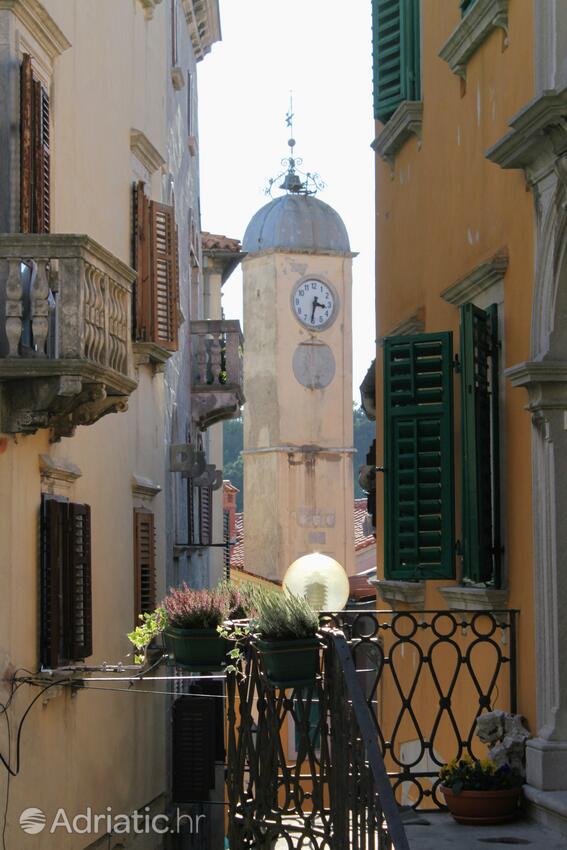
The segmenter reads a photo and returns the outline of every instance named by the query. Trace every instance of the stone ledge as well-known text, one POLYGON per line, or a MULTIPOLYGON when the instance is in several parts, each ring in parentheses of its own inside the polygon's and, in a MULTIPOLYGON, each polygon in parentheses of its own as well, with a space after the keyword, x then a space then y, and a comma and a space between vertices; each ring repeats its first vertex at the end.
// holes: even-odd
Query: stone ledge
POLYGON ((391 605, 392 609, 396 611, 396 605, 400 603, 412 606, 413 610, 423 610, 425 599, 425 583, 422 581, 411 582, 399 581, 394 581, 379 579, 369 579, 369 584, 375 587, 378 593, 386 604, 391 605))
POLYGON ((419 145, 421 145, 422 131, 423 101, 403 101, 378 134, 371 146, 381 158, 393 166, 396 154, 411 135, 417 136, 419 145))
POLYGON ((132 492, 134 496, 145 499, 152 499, 162 491, 161 485, 145 477, 134 474, 132 477, 132 492))
POLYGON ((505 376, 511 383, 513 387, 524 387, 528 392, 529 401, 526 409, 533 413, 545 409, 551 410, 556 409, 563 410, 567 405, 567 363, 563 361, 527 361, 508 368, 504 371, 505 376))
POLYGON ((165 159, 142 131, 135 128, 130 129, 130 149, 139 161, 147 170, 151 174, 157 171, 165 165, 165 159))
POLYGON ((565 136, 565 116, 567 109, 567 87, 559 91, 549 89, 535 98, 523 108, 508 122, 511 130, 485 152, 486 158, 503 168, 528 168, 547 146, 553 153, 554 133, 564 140, 565 136))
POLYGON ((450 610, 463 610, 474 611, 485 610, 492 611, 505 609, 507 604, 507 598, 508 594, 507 590, 496 589, 487 587, 472 587, 455 585, 457 586, 438 587, 437 589, 446 602, 450 610))
POLYGON ((440 51, 439 56, 447 62, 454 73, 465 78, 467 64, 469 60, 493 29, 498 28, 503 29, 507 40, 508 32, 508 0, 476 0, 463 16, 460 22, 440 51))
POLYGON ((416 312, 393 327, 377 341, 382 348, 384 343, 384 338, 392 336, 407 335, 413 335, 423 333, 425 328, 425 322, 424 320, 425 310, 422 306, 416 312))
POLYGON ((45 9, 42 3, 37 0, 0 0, 0 12, 4 10, 11 11, 21 22, 26 28, 29 33, 46 53, 52 62, 58 56, 66 50, 71 47, 71 43, 45 9))
POLYGON ((74 483, 82 474, 81 470, 72 462, 59 458, 54 458, 47 454, 40 454, 39 459, 39 463, 41 479, 47 483, 52 484, 62 484, 68 486, 74 483))
POLYGON ((502 282, 508 267, 508 251, 504 248, 485 262, 479 265, 462 278, 444 290, 441 294, 441 298, 451 304, 458 306, 471 302, 487 289, 502 282))
POLYGON ((136 366, 144 365, 148 365, 152 366, 154 374, 163 372, 168 359, 172 356, 173 352, 153 342, 134 342, 133 347, 134 361, 136 366))
POLYGON ((527 813, 530 818, 546 827, 556 830, 561 834, 567 836, 567 791, 544 791, 527 784, 523 786, 523 791, 527 804, 527 813))

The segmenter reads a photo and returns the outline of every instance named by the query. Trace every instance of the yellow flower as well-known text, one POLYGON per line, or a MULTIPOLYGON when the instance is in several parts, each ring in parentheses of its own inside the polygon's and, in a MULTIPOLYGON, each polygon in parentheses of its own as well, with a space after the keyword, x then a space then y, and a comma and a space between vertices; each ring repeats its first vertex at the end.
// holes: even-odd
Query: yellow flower
POLYGON ((489 775, 493 775, 496 770, 496 765, 489 757, 480 760, 480 765, 483 772, 489 775))

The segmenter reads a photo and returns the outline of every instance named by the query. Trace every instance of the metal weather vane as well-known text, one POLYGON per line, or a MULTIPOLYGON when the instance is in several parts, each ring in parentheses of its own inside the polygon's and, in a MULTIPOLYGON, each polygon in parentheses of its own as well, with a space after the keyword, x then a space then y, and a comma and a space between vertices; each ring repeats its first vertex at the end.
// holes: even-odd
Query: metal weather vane
POLYGON ((286 169, 270 180, 264 193, 271 195, 273 187, 283 189, 289 193, 307 195, 311 195, 325 188, 325 184, 317 173, 311 172, 303 172, 299 168, 303 163, 302 158, 295 156, 294 151, 296 143, 293 133, 293 97, 290 91, 290 105, 285 117, 286 126, 290 131, 290 136, 287 143, 290 149, 290 155, 281 160, 281 164, 286 169))

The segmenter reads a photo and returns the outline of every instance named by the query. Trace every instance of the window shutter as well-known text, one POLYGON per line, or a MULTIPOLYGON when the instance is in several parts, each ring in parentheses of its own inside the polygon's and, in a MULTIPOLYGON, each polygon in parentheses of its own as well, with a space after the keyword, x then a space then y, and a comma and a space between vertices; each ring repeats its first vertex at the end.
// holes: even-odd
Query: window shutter
POLYGON ((468 10, 473 4, 476 0, 461 0, 461 5, 460 3, 461 10, 461 14, 464 16, 468 10))
POLYGON ((173 207, 150 201, 151 251, 151 277, 153 316, 153 341, 169 350, 177 350, 178 313, 177 309, 178 293, 178 264, 177 233, 175 225, 173 207))
POLYGON ((67 504, 58 500, 42 497, 40 512, 40 661, 43 666, 50 668, 58 668, 61 654, 63 601, 61 592, 64 556, 63 527, 66 520, 67 504))
POLYGON ((66 572, 66 642, 68 646, 68 657, 72 660, 83 660, 92 654, 92 613, 91 590, 91 552, 90 509, 88 505, 70 503, 68 507, 68 521, 67 538, 68 566, 66 572))
POLYGON ((215 713, 211 709, 211 698, 192 695, 179 697, 172 705, 172 794, 174 803, 182 803, 207 799, 210 789, 214 787, 215 755, 215 713))
POLYGON ((454 578, 454 496, 453 441, 452 340, 452 333, 440 333, 385 338, 384 353, 385 568, 386 579, 454 578))
POLYGON ((199 496, 199 515, 200 537, 199 541, 201 545, 207 546, 212 543, 212 491, 211 487, 206 486, 198 488, 199 496))
POLYGON ((134 509, 134 549, 135 571, 135 621, 137 625, 140 614, 152 612, 156 606, 155 537, 154 517, 153 513, 144 509, 134 509))
POLYGON ((224 579, 230 582, 231 567, 230 569, 231 555, 230 528, 230 512, 227 510, 223 510, 223 540, 224 544, 223 555, 223 565, 224 579))
POLYGON ((385 124, 402 102, 408 100, 419 100, 421 95, 420 74, 420 45, 419 0, 373 0, 372 8, 373 18, 373 63, 374 85, 374 116, 385 124))
POLYGON ((144 191, 144 183, 141 181, 134 185, 134 262, 137 273, 134 304, 134 317, 135 339, 141 341, 147 341, 151 340, 153 316, 150 287, 150 222, 149 215, 150 203, 144 191))
POLYGON ((38 233, 50 233, 50 111, 49 96, 40 81, 34 81, 34 158, 35 162, 34 211, 34 231, 38 233))
POLYGON ((499 473, 499 425, 498 402, 499 358, 497 304, 484 311, 471 304, 461 306, 462 414, 462 453, 463 574, 474 582, 494 581, 499 587, 501 552, 499 504, 500 500, 499 473))
POLYGON ((32 195, 33 173, 33 76, 30 56, 26 54, 22 58, 21 73, 20 98, 20 225, 22 233, 32 233, 32 195))

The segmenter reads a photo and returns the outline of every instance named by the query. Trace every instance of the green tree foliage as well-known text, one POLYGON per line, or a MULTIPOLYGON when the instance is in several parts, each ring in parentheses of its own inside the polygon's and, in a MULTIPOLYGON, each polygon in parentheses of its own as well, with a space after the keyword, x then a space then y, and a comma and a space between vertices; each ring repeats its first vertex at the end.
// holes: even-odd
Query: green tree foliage
MULTIPOLYGON (((243 511, 243 460, 242 456, 243 440, 243 427, 242 418, 225 421, 223 431, 224 436, 223 477, 229 480, 240 491, 237 497, 237 511, 243 511)), ((368 420, 362 408, 354 405, 353 410, 354 445, 356 452, 353 458, 354 486, 355 498, 361 498, 365 496, 358 483, 358 472, 361 465, 365 464, 368 451, 376 435, 375 428, 375 423, 368 420)))

